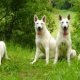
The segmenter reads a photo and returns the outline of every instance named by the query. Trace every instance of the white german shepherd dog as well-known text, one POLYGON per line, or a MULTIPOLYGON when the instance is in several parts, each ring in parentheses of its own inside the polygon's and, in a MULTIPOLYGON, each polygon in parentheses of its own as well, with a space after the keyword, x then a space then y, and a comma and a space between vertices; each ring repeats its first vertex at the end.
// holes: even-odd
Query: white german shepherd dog
POLYGON ((54 57, 56 43, 56 40, 52 37, 50 33, 46 27, 46 16, 43 16, 41 20, 40 21, 36 15, 34 17, 35 28, 36 36, 35 43, 36 41, 36 51, 34 60, 31 62, 32 64, 36 62, 39 57, 41 53, 44 53, 46 58, 46 64, 50 63, 49 62, 49 56, 51 53, 54 57))
POLYGON ((59 29, 56 41, 56 52, 54 61, 54 65, 58 60, 58 57, 61 56, 66 55, 67 57, 67 61, 69 65, 70 63, 70 58, 74 56, 76 56, 76 51, 72 49, 72 44, 70 32, 69 27, 70 19, 70 15, 67 16, 67 18, 63 18, 60 14, 59 16, 60 24, 60 29, 59 29))
POLYGON ((6 59, 9 59, 7 53, 6 46, 4 42, 2 41, 0 41, 0 66, 1 64, 2 58, 5 56, 6 59))

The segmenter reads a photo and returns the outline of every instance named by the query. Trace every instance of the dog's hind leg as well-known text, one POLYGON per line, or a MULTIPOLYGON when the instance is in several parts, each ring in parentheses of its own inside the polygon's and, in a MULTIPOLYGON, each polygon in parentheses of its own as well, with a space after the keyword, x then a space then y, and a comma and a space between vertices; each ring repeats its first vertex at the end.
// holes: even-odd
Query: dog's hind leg
POLYGON ((37 46, 35 57, 33 61, 32 60, 31 64, 34 64, 37 60, 39 57, 40 52, 41 52, 39 48, 37 46))
POLYGON ((77 57, 76 51, 73 49, 71 51, 70 57, 72 58, 77 57))

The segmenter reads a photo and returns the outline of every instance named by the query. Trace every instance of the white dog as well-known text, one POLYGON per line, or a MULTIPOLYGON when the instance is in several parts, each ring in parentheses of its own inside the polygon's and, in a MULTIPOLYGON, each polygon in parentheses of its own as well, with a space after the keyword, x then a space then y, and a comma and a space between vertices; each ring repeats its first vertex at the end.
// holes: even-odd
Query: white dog
POLYGON ((55 52, 55 47, 56 43, 54 38, 53 38, 48 30, 47 31, 46 24, 46 18, 44 15, 40 21, 36 15, 34 17, 35 28, 36 36, 35 43, 36 41, 36 52, 34 60, 33 59, 32 64, 36 62, 39 57, 41 53, 45 53, 46 59, 46 64, 48 64, 49 60, 49 53, 51 55, 52 53, 53 57, 55 52))
POLYGON ((0 66, 1 64, 2 59, 4 56, 5 54, 5 58, 8 59, 9 59, 7 54, 6 47, 5 43, 2 41, 0 41, 0 66))
POLYGON ((56 52, 54 61, 54 65, 58 60, 58 56, 68 55, 67 56, 67 61, 70 65, 70 57, 72 56, 76 56, 76 51, 72 49, 72 45, 70 32, 69 28, 70 16, 69 14, 67 17, 68 18, 63 18, 61 17, 63 16, 59 15, 60 24, 60 28, 57 36, 56 43, 56 52))

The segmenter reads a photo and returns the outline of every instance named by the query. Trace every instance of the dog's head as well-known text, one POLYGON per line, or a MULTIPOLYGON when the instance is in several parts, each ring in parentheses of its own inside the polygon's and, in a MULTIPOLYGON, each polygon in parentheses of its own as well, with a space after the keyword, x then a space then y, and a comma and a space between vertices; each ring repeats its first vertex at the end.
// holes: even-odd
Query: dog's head
POLYGON ((44 28, 46 21, 46 16, 43 16, 41 20, 40 21, 36 15, 34 17, 35 29, 39 36, 42 32, 42 31, 44 28))
POLYGON ((64 18, 60 15, 59 14, 60 26, 64 33, 64 35, 66 35, 69 27, 70 17, 70 15, 67 16, 67 18, 64 18))

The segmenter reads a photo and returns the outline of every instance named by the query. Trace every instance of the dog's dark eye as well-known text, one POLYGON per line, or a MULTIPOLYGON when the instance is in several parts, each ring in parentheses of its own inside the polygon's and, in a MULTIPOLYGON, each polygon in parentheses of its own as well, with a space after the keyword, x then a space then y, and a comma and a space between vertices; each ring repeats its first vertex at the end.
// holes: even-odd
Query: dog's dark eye
POLYGON ((37 22, 37 24, 38 24, 38 23, 37 22))
POLYGON ((66 23, 68 23, 67 21, 66 23))
POLYGON ((40 24, 43 25, 43 23, 40 24))
POLYGON ((63 25, 63 22, 62 23, 63 25))

